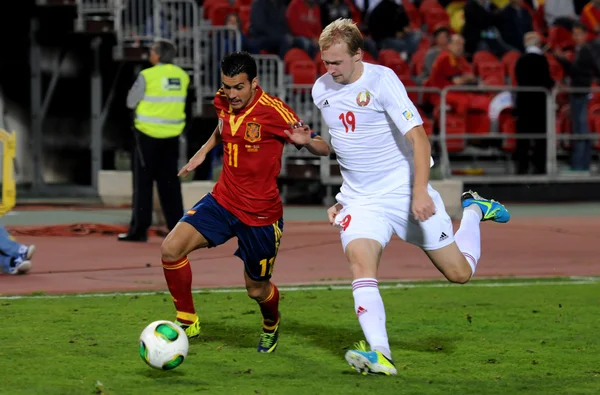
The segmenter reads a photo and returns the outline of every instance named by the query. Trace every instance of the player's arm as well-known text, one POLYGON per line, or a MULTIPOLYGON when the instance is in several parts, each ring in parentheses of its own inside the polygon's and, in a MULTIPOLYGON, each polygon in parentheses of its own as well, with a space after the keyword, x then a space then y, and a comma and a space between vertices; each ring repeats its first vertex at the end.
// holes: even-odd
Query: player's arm
POLYGON ((126 103, 127 107, 132 110, 136 109, 139 103, 143 98, 145 94, 145 87, 146 89, 145 79, 143 75, 139 74, 135 82, 129 91, 127 96, 126 103))
POLYGON ((384 109, 391 118, 396 126, 405 137, 411 144, 413 148, 414 158, 414 172, 413 191, 420 192, 422 191, 427 192, 431 162, 431 148, 430 143, 422 124, 423 124, 420 114, 412 102, 408 97, 406 90, 396 75, 391 71, 384 76, 381 86, 383 90, 378 94, 382 99, 384 109))
POLYGON ((328 143, 320 136, 313 132, 311 132, 311 140, 309 144, 304 145, 305 148, 314 155, 319 156, 330 156, 330 147, 328 143))
POLYGON ((218 125, 208 140, 194 155, 183 168, 179 171, 178 176, 182 175, 186 176, 189 172, 193 170, 199 166, 203 163, 205 159, 207 154, 216 146, 222 142, 222 136, 220 132, 218 125))
POLYGON ((278 136, 295 145, 297 149, 305 148, 314 155, 321 156, 328 156, 330 153, 330 148, 328 143, 315 133, 306 125, 296 125, 300 122, 298 117, 288 105, 278 99, 270 98, 265 98, 265 103, 271 110, 274 123, 274 128, 273 132, 278 136))

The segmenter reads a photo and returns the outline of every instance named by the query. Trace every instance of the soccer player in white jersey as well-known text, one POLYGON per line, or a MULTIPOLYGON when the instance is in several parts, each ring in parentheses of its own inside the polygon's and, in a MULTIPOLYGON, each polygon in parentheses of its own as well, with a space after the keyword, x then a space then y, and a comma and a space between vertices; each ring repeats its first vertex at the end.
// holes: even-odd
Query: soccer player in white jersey
POLYGON ((422 119, 396 74, 389 68, 363 62, 363 37, 358 29, 350 19, 338 19, 324 29, 319 39, 322 59, 328 72, 318 79, 312 89, 313 102, 319 108, 328 127, 343 179, 343 183, 335 205, 327 210, 330 222, 340 228, 342 244, 353 275, 353 293, 356 313, 369 347, 363 340, 345 354, 346 361, 360 373, 396 375, 397 371, 393 362, 386 330, 384 305, 378 289, 377 270, 382 252, 394 233, 407 242, 420 247, 443 275, 452 283, 466 283, 472 277, 481 254, 480 237, 480 222, 490 220, 501 223, 509 221, 510 216, 504 206, 493 200, 486 200, 471 190, 462 194, 463 215, 459 229, 454 236, 451 220, 438 193, 429 184, 429 171, 433 163, 430 144, 422 124, 422 119))

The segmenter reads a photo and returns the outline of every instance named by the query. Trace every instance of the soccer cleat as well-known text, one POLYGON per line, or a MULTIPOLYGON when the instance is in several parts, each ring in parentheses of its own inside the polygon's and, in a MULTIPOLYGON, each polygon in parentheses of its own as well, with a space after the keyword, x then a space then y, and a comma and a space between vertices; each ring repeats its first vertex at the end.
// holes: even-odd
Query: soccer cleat
POLYGON ((380 351, 371 351, 367 350, 366 342, 362 340, 354 345, 356 349, 346 351, 345 358, 349 365, 359 373, 365 375, 369 374, 394 376, 397 375, 397 370, 393 361, 384 356, 380 351))
POLYGON ((461 197, 462 207, 465 208, 476 203, 483 213, 481 221, 491 220, 500 223, 507 223, 510 219, 510 214, 504 206, 498 202, 492 199, 485 199, 472 190, 463 193, 461 197))
POLYGON ((28 246, 22 245, 19 250, 19 255, 15 258, 12 261, 7 269, 7 273, 14 275, 19 274, 25 274, 30 271, 32 266, 31 259, 35 251, 35 246, 33 245, 28 246))
POLYGON ((184 324, 176 320, 175 323, 181 327, 185 332, 188 338, 194 338, 199 336, 200 334, 201 327, 199 321, 199 317, 193 324, 187 325, 189 324, 184 324))
POLYGON ((279 325, 278 323, 274 331, 275 332, 270 333, 264 332, 260 335, 259 344, 258 342, 257 352, 262 353, 270 353, 274 352, 278 344, 279 325))

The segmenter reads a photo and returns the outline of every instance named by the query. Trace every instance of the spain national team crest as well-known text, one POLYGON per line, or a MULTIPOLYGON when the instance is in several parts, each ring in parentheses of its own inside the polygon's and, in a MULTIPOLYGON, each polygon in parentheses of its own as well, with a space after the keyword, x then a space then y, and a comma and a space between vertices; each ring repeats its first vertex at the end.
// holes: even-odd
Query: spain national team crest
POLYGON ((371 99, 371 96, 369 91, 363 91, 359 92, 356 98, 356 101, 359 106, 363 107, 368 105, 371 99))
POLYGON ((244 139, 252 143, 256 142, 261 140, 261 135, 260 131, 262 126, 258 123, 254 122, 248 122, 246 125, 246 129, 244 139))

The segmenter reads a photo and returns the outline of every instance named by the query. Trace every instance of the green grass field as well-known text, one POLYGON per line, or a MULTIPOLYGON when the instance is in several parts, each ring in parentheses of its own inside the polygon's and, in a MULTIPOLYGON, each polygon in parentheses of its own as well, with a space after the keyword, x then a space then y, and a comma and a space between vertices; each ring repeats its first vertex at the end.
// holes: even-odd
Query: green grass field
POLYGON ((191 342, 189 355, 184 364, 172 371, 164 372, 147 367, 138 355, 138 335, 147 324, 157 319, 175 319, 172 303, 167 294, 85 297, 0 299, 2 326, 0 333, 0 394, 229 394, 515 394, 600 394, 600 282, 586 281, 582 284, 564 284, 550 279, 538 284, 525 285, 513 282, 473 281, 473 285, 444 287, 439 283, 423 283, 382 289, 387 312, 389 337, 399 373, 396 377, 361 376, 349 368, 343 358, 346 349, 363 336, 352 308, 353 302, 350 289, 307 289, 282 291, 282 318, 280 344, 275 354, 258 354, 255 350, 261 323, 257 305, 238 290, 196 293, 195 299, 201 317, 203 333, 200 339, 191 342))

